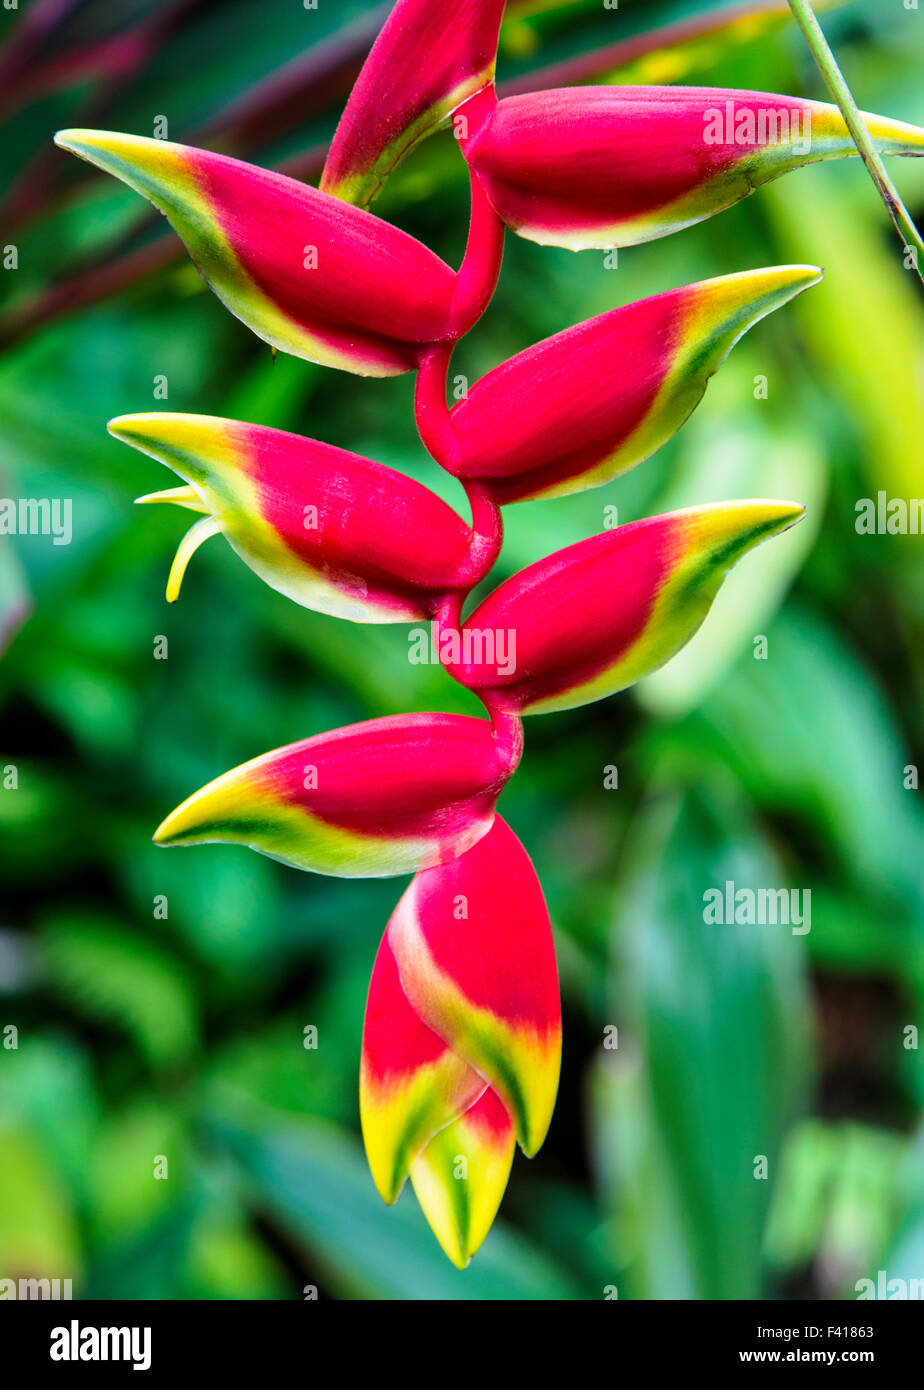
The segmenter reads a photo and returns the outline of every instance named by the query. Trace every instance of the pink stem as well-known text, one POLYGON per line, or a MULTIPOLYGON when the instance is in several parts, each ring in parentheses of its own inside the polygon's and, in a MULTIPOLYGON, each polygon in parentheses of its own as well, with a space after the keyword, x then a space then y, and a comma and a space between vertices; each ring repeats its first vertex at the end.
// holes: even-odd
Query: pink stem
POLYGON ((479 696, 486 708, 490 717, 497 746, 505 781, 514 773, 521 759, 523 748, 523 722, 517 715, 498 709, 492 705, 490 697, 479 696))
POLYGON ((450 314, 450 330, 454 340, 468 333, 485 311, 492 298, 497 285, 503 258, 505 227, 491 204, 481 179, 470 166, 471 207, 469 233, 464 256, 459 269, 450 314))
MULTIPOLYGON (((450 412, 446 399, 446 384, 453 345, 443 345, 429 351, 419 364, 415 394, 415 416, 420 436, 431 455, 439 465, 450 472, 455 450, 455 439, 450 412)), ((475 480, 461 479, 471 510, 472 541, 469 552, 455 579, 455 588, 467 591, 482 581, 497 560, 503 540, 503 526, 501 510, 485 485, 475 480)))
POLYGON ((455 590, 441 599, 434 613, 433 620, 436 624, 437 638, 437 649, 440 649, 440 640, 444 632, 458 632, 461 622, 461 609, 465 594, 460 590, 455 590))
POLYGON ((462 483, 472 512, 472 538, 469 553, 456 581, 460 589, 470 590, 483 580, 497 561, 503 541, 503 522, 501 509, 484 484, 476 481, 462 479, 462 483))
POLYGON ((468 551, 452 579, 452 589, 435 601, 434 614, 438 622, 443 614, 453 613, 457 626, 459 619, 458 611, 465 597, 486 577, 497 561, 503 541, 503 523, 501 509, 481 483, 462 480, 472 512, 471 537, 468 551))
MULTIPOLYGON (((484 706, 490 718, 498 755, 500 769, 504 783, 508 780, 518 765, 523 751, 523 723, 518 716, 497 706, 489 692, 472 691, 484 706)), ((460 590, 444 597, 436 610, 433 619, 436 625, 436 650, 442 656, 442 640, 444 633, 459 633, 461 624, 461 611, 464 595, 460 590)), ((456 679, 451 667, 444 665, 444 669, 456 679)))
POLYGON ((415 391, 415 419, 420 436, 427 450, 439 465, 449 472, 455 451, 455 439, 446 398, 446 388, 449 365, 454 347, 453 343, 430 348, 419 363, 415 391))

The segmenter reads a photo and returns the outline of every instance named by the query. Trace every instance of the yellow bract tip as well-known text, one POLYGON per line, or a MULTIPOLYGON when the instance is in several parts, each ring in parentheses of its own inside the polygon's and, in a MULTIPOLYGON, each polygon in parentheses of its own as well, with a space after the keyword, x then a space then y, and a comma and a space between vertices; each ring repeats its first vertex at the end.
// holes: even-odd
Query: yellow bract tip
POLYGON ((695 350, 700 337, 711 328, 723 334, 723 346, 729 348, 747 329, 824 278, 823 268, 813 265, 796 264, 762 268, 715 278, 692 287, 693 302, 702 318, 689 326, 691 350, 695 350), (735 335, 729 342, 726 336, 730 332, 735 335))
POLYGON ((720 504, 708 504, 687 509, 682 514, 686 525, 688 542, 692 553, 707 554, 714 558, 721 557, 724 565, 730 566, 744 554, 766 539, 780 534, 800 521, 805 513, 805 507, 795 502, 760 499, 751 499, 720 504))
POLYGON ((263 807, 267 794, 253 768, 264 760, 255 759, 226 772, 191 795, 166 817, 154 833, 153 841, 160 846, 200 843, 221 839, 237 842, 235 835, 223 833, 231 826, 249 820, 258 821, 265 816, 263 807))
POLYGON ((919 156, 924 155, 924 129, 909 123, 861 111, 861 116, 875 142, 883 153, 919 156))
POLYGON ((55 144, 110 171, 113 161, 121 161, 141 167, 147 164, 160 164, 166 152, 172 153, 177 147, 170 141, 125 133, 76 128, 69 128, 55 133, 54 140, 55 144))

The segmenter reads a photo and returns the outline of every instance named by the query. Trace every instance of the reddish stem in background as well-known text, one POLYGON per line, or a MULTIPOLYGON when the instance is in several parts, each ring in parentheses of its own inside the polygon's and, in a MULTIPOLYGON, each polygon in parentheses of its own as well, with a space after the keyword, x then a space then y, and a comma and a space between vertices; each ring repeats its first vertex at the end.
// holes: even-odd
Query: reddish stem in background
POLYGON ((0 81, 6 94, 14 85, 17 74, 25 70, 46 39, 78 6, 78 0, 33 0, 6 43, 0 61, 0 81))
POLYGON ((662 49, 667 49, 711 35, 739 22, 790 18, 788 0, 745 0, 735 5, 718 5, 690 18, 674 21, 553 64, 534 69, 500 84, 500 96, 504 98, 554 88, 609 80, 614 73, 662 49))
MULTIPOLYGON (((0 76, 0 106, 7 115, 34 100, 57 91, 61 85, 98 78, 100 86, 92 89, 86 101, 80 101, 73 123, 85 127, 98 125, 101 117, 175 29, 188 20, 204 0, 162 0, 155 13, 123 33, 79 45, 69 44, 62 53, 53 54, 35 66, 15 60, 8 83, 0 76)), ((12 179, 0 202, 5 236, 40 212, 54 190, 59 164, 54 146, 44 143, 12 179)), ((35 3, 0 56, 0 73, 8 71, 9 50, 34 14, 35 3)), ((69 2, 55 7, 58 11, 51 34, 74 6, 69 2)), ((79 189, 83 178, 74 180, 79 189)))

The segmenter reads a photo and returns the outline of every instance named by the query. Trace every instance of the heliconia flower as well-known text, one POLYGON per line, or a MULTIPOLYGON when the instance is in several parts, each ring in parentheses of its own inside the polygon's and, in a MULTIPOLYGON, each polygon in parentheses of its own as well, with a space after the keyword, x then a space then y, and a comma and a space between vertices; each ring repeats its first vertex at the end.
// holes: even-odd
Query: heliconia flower
POLYGON ((166 818, 153 837, 159 845, 185 845, 217 841, 244 844, 294 867, 334 876, 355 877, 396 875, 439 864, 469 849, 491 828, 497 796, 519 760, 522 735, 517 721, 495 724, 465 716, 446 714, 411 714, 377 719, 336 729, 276 750, 233 769, 194 794, 166 818))
POLYGON ((398 0, 370 53, 353 88, 330 149, 321 182, 322 189, 357 205, 367 205, 377 196, 391 172, 414 147, 436 129, 454 109, 493 80, 499 29, 505 0, 454 0, 450 6, 435 5, 432 0, 398 0))
POLYGON ((450 413, 450 452, 439 461, 457 477, 482 480, 497 502, 561 495, 603 484, 649 457, 681 426, 702 397, 708 382, 739 338, 758 321, 822 278, 823 272, 814 266, 784 266, 729 275, 681 287, 610 311, 540 342, 495 368, 475 384, 450 413))
POLYGON ((204 539, 208 525, 220 530, 243 561, 271 586, 306 607, 342 618, 379 623, 431 618, 442 595, 470 583, 474 541, 472 530, 435 494, 403 474, 345 450, 290 433, 227 419, 164 412, 123 416, 109 422, 110 433, 162 461, 186 481, 188 487, 148 495, 139 502, 168 502, 205 513, 210 521, 197 523, 180 549, 169 580, 168 599, 176 598, 191 547, 204 539))
POLYGON ((554 1106, 560 1058, 560 1023, 557 975, 550 925, 542 891, 526 851, 504 821, 497 816, 490 831, 467 853, 434 870, 418 874, 399 903, 387 930, 405 995, 420 1018, 495 1089, 514 1119, 517 1135, 524 1152, 532 1156, 542 1144, 554 1106))
POLYGON ((561 1024, 556 963, 547 908, 529 856, 508 826, 497 816, 490 831, 468 852, 442 866, 417 874, 389 922, 373 971, 365 1020, 360 1095, 364 1140, 376 1185, 387 1203, 395 1200, 408 1173, 436 1235, 454 1263, 465 1265, 488 1231, 506 1185, 516 1136, 530 1157, 541 1147, 554 1107, 560 1066, 561 1024))
MULTIPOLYGON (((487 117, 474 122, 462 143, 466 158, 479 175, 500 218, 518 234, 537 243, 573 248, 626 246, 664 236, 730 207, 762 184, 805 163, 858 154, 837 106, 776 94, 720 88, 595 86, 550 90, 502 99, 487 117)), ((867 113, 863 117, 878 148, 884 154, 924 155, 924 129, 867 113)))
POLYGON ((626 687, 661 667, 694 635, 705 618, 727 572, 749 549, 800 521, 804 509, 794 503, 756 500, 699 505, 630 523, 575 544, 533 564, 500 585, 466 620, 455 643, 440 650, 453 676, 478 693, 494 712, 542 713, 590 703, 626 687), (484 637, 504 632, 504 665, 494 659, 496 645, 484 637))
POLYGON ((55 135, 56 143, 117 177, 152 201, 166 216, 185 244, 202 275, 229 309, 267 343, 297 356, 366 376, 391 376, 413 369, 428 346, 467 331, 484 305, 458 301, 456 272, 419 241, 368 212, 303 183, 226 156, 157 139, 88 130, 65 130, 55 135))

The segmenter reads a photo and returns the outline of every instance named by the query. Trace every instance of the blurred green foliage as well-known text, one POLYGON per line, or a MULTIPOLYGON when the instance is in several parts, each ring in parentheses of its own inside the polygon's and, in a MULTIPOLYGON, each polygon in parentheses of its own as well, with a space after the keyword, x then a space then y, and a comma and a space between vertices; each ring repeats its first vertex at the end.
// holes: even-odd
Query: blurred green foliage
MULTIPOLYGON (((177 259, 110 296, 22 329, 22 309, 158 235, 141 200, 49 147, 56 126, 95 124, 147 134, 160 114, 180 140, 217 121, 213 144, 273 165, 329 139, 350 78, 236 142, 220 114, 300 53, 334 51, 383 12, 359 0, 322 0, 315 11, 277 0, 179 5, 87 2, 43 41, 9 91, 0 156, 9 209, 28 209, 0 241, 18 248, 18 267, 1 275, 0 495, 72 498, 73 544, 0 539, 0 878, 0 1276, 72 1276, 79 1294, 107 1297, 300 1298, 308 1285, 330 1296, 412 1299, 691 1297, 851 1296, 861 1276, 924 1276, 924 1073, 912 1033, 924 1011, 924 918, 920 799, 905 770, 921 764, 923 574, 920 537, 857 535, 856 499, 921 494, 924 423, 922 302, 860 161, 804 168, 701 227, 620 254, 618 266, 509 239, 498 296, 456 358, 470 380, 529 343, 602 310, 696 278, 791 260, 825 265, 826 283, 759 326, 734 351, 681 435, 635 473, 603 490, 509 509, 505 573, 602 528, 607 505, 626 520, 674 505, 739 496, 793 496, 809 504, 808 523, 743 562, 699 636, 672 665, 625 697, 528 723, 526 757, 501 806, 532 854, 548 895, 559 950, 565 1021, 563 1085, 548 1143, 532 1164, 518 1159, 500 1220, 471 1269, 460 1275, 442 1257, 410 1195, 383 1209, 366 1172, 358 1132, 357 1071, 365 990, 377 942, 402 883, 318 880, 230 846, 164 854, 148 838, 165 811, 217 773, 270 748, 352 720, 410 709, 477 709, 441 670, 409 665, 405 630, 354 626, 300 610, 262 586, 219 541, 197 554, 178 606, 167 609, 162 592, 183 516, 131 507, 133 497, 167 484, 154 463, 106 437, 109 416, 154 407, 154 377, 167 377, 169 409, 228 415, 311 434, 408 471, 464 510, 460 488, 428 461, 414 433, 410 380, 362 381, 268 353, 177 259), (725 882, 812 890, 811 931, 703 923, 702 893, 725 882), (134 70, 60 74, 60 59, 171 13, 134 70), (619 790, 604 789, 606 766, 619 767, 619 790)), ((824 95, 794 27, 775 15, 652 52, 606 78, 727 85, 824 95)), ((919 122, 924 25, 915 11, 861 0, 829 9, 825 20, 862 107, 919 122)), ((508 80, 708 9, 704 3, 542 3, 511 4, 498 70, 508 80)), ((450 136, 436 136, 394 178, 379 209, 457 264, 468 220, 465 176, 450 136)), ((894 171, 912 210, 924 211, 924 162, 900 161, 894 171)), ((7 46, 26 16, 1 11, 7 46)))

